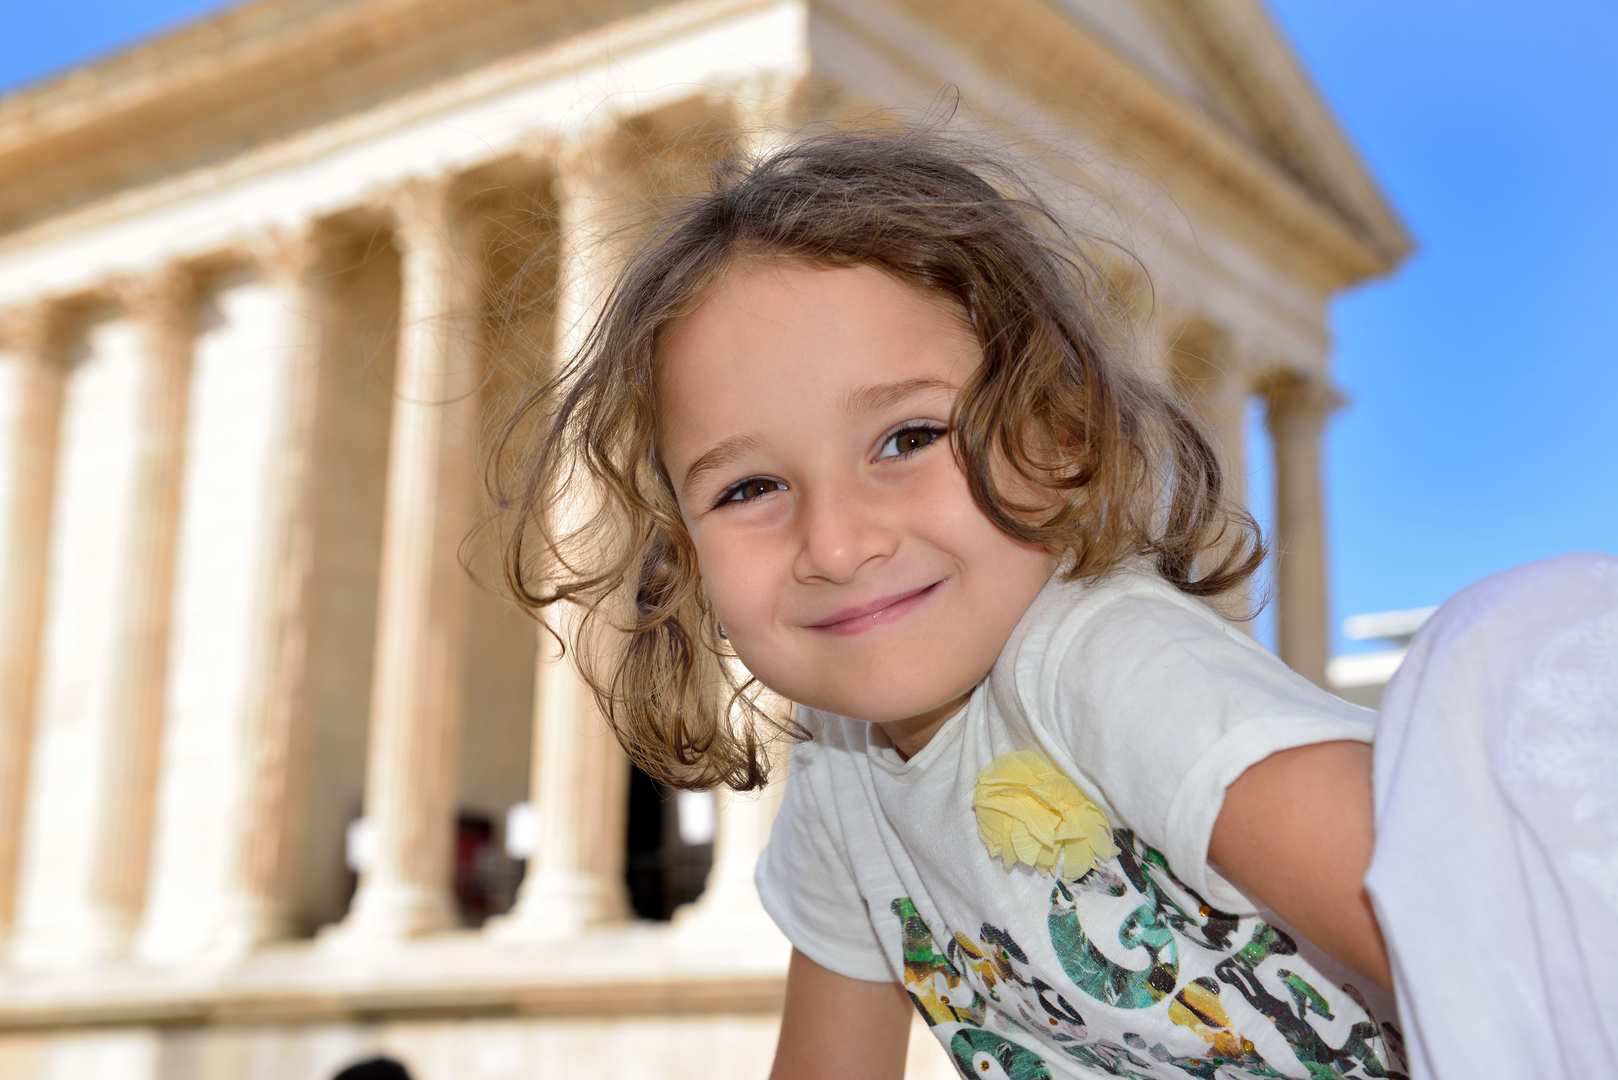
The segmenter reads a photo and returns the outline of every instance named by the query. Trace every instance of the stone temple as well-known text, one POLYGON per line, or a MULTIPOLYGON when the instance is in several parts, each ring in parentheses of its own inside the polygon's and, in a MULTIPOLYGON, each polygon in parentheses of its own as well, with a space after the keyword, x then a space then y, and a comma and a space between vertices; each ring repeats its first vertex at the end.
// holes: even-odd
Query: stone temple
MULTIPOLYGON (((353 1062, 385 1055, 431 1080, 548 1076, 762 1078, 768 1070, 788 948, 759 910, 750 871, 770 825, 771 797, 672 795, 631 771, 575 677, 526 618, 462 571, 461 544, 484 510, 480 468, 490 417, 581 334, 639 207, 694 184, 720 153, 799 128, 960 101, 957 123, 988 129, 1019 148, 1092 226, 1136 250, 1150 277, 1118 260, 1119 287, 1138 299, 1147 333, 1142 359, 1188 390, 1241 478, 1245 411, 1260 399, 1274 437, 1277 636, 1283 658, 1314 680, 1325 678, 1327 617, 1320 436, 1334 404, 1326 307, 1336 292, 1397 265, 1410 240, 1256 0, 258 0, 0 100, 0 1076, 17 1080, 328 1080, 353 1062)), ((941 1054, 920 1043, 910 1075, 946 1075, 941 1054)), ((465 556, 487 578, 493 567, 473 542, 465 556)))

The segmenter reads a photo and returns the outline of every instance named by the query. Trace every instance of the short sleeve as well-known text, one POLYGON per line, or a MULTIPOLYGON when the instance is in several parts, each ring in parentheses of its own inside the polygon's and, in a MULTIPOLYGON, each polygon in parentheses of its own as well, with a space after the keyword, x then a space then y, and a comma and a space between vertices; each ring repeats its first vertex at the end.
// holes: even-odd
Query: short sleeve
POLYGON ((1227 789, 1248 767, 1281 750, 1327 741, 1371 741, 1373 714, 1312 685, 1243 633, 1159 580, 1130 575, 1121 583, 1099 587, 1025 635, 1016 657, 1016 697, 1030 711, 1030 722, 1070 756, 1071 763, 1120 820, 1165 855, 1178 877, 1216 907, 1237 913, 1252 912, 1252 903, 1208 866, 1207 847, 1227 789))
POLYGON ((835 813, 823 815, 822 808, 836 805, 828 790, 831 784, 825 748, 811 741, 795 745, 785 793, 755 875, 758 891, 765 910, 795 948, 817 964, 845 977, 877 982, 895 981, 896 975, 880 945, 864 899, 854 878, 835 813))

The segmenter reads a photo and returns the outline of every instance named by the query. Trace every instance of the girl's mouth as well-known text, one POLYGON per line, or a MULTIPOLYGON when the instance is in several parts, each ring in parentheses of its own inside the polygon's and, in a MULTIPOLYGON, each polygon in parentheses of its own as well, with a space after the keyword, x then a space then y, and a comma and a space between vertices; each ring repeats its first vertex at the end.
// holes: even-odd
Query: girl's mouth
POLYGON ((942 580, 917 589, 877 599, 866 604, 846 609, 813 624, 807 624, 805 628, 838 635, 855 635, 902 618, 917 607, 944 584, 942 580))

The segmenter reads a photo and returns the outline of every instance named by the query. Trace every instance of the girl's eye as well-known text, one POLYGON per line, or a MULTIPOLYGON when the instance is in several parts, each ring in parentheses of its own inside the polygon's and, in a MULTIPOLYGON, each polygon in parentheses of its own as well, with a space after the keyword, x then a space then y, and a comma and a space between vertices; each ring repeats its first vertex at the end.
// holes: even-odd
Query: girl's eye
POLYGON ((716 505, 735 504, 749 502, 772 492, 785 489, 786 485, 777 480, 761 477, 753 477, 744 480, 727 489, 720 497, 716 505))
POLYGON ((884 437, 877 459, 903 457, 921 450, 943 437, 946 433, 946 428, 926 425, 912 425, 900 429, 884 437))

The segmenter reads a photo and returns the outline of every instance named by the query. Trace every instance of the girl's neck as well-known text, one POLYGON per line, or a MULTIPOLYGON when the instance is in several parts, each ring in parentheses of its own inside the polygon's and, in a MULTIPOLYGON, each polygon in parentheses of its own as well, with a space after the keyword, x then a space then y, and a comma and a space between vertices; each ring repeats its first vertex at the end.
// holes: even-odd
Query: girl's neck
POLYGON ((902 759, 908 760, 923 749, 942 726, 966 704, 971 695, 971 690, 926 712, 900 720, 883 722, 878 725, 902 759))

